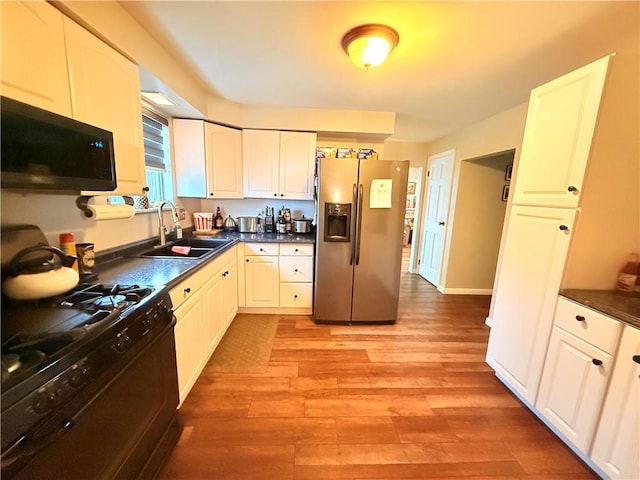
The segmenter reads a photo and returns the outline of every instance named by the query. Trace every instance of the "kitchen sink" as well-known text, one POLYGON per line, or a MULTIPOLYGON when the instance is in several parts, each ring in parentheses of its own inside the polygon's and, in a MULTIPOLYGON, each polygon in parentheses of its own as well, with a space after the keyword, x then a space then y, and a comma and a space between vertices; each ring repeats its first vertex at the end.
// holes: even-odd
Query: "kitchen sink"
POLYGON ((166 245, 161 247, 157 247, 152 250, 146 251, 138 256, 145 257, 166 257, 189 258, 198 258, 203 256, 214 251, 210 248, 191 248, 189 252, 186 254, 177 253, 170 250, 173 245, 166 245))
POLYGON ((140 257, 161 258, 199 258, 213 252, 213 251, 230 243, 232 240, 224 239, 207 239, 185 238, 162 246, 157 246, 152 249, 139 254, 140 257), (171 251, 173 246, 187 247, 191 247, 188 253, 184 254, 171 251))

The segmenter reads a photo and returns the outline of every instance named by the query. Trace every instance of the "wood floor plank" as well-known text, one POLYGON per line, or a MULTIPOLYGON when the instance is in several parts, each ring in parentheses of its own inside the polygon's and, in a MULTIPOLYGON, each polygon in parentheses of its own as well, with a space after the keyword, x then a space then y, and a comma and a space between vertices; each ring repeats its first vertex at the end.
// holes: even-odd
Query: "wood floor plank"
POLYGON ((267 368, 258 373, 220 372, 209 363, 180 409, 186 429, 162 473, 161 480, 331 480, 452 479, 462 480, 589 480, 599 478, 498 380, 484 359, 489 330, 485 324, 490 302, 490 296, 443 295, 418 276, 402 273, 398 323, 394 325, 315 325, 309 315, 279 316, 267 368))

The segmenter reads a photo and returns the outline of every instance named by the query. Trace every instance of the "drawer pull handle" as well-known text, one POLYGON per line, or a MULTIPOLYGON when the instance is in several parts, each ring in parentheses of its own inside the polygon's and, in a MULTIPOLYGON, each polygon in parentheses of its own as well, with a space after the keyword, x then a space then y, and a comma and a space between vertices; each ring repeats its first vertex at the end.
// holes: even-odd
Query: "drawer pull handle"
POLYGON ((576 315, 576 317, 575 317, 578 322, 582 322, 585 321, 585 317, 581 315, 576 315))
POLYGON ((561 231, 565 231, 569 230, 568 226, 567 226, 563 224, 559 226, 559 228, 561 231))
POLYGON ((640 364, 640 355, 633 355, 632 359, 633 359, 634 362, 640 364))
POLYGON ((191 289, 188 287, 184 289, 184 293, 188 294, 189 293, 191 292, 191 289))
POLYGON ((569 185, 571 186, 568 186, 567 190, 570 192, 576 192, 578 190, 575 186, 569 185))
POLYGON ((592 359, 592 363, 597 366, 601 366, 603 364, 602 360, 596 359, 594 359, 596 358, 592 359))
POLYGON ((262 252, 264 251, 263 248, 260 248, 259 251, 262 252))
POLYGON ((294 299, 297 299, 298 297, 297 293, 295 296, 294 294, 294 299))
POLYGON ((293 251, 298 252, 299 252, 299 248, 298 250, 297 248, 293 251))

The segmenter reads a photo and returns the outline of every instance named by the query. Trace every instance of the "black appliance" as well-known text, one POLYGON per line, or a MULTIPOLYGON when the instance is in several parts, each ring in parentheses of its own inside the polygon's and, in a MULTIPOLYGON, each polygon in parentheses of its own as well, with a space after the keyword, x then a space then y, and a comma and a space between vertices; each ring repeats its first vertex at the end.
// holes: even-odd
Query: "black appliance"
POLYGON ((173 328, 175 324, 171 301, 166 288, 92 284, 83 284, 64 295, 36 301, 13 303, 3 301, 2 318, 1 471, 3 479, 120 479, 155 478, 179 438, 182 427, 177 411, 178 389, 173 328))
POLYGON ((17 188, 79 191, 80 190, 111 191, 116 188, 116 173, 114 155, 113 136, 111 132, 5 97, 0 97, 1 161, 1 187, 6 188, 17 188))

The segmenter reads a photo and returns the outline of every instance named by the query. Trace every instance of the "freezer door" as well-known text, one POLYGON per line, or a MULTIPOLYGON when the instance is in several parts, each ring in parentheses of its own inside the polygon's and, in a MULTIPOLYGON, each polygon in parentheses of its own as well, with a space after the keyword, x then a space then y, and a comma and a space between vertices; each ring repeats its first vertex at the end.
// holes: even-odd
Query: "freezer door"
POLYGON ((356 238, 356 263, 354 274, 352 313, 352 322, 396 322, 397 316, 402 254, 402 245, 409 161, 360 160, 358 211, 356 238))
POLYGON ((314 318, 316 322, 349 322, 351 314, 351 299, 353 283, 353 271, 352 260, 355 225, 354 187, 357 183, 358 167, 358 159, 330 158, 319 159, 318 168, 319 199, 316 244, 315 293, 314 298, 314 318), (326 204, 351 205, 348 240, 344 241, 336 241, 336 235, 325 235, 327 226, 327 211, 326 204))

